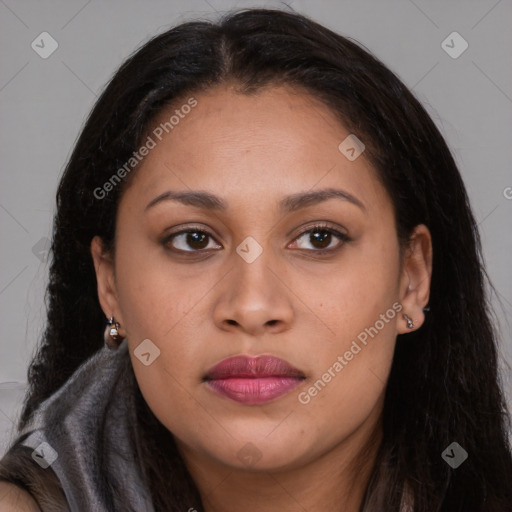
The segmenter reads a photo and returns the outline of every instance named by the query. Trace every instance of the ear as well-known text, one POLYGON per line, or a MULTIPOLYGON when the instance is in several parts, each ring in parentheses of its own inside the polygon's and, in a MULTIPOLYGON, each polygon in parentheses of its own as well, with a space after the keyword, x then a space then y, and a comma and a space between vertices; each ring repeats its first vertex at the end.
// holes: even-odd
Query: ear
POLYGON ((403 308, 397 317, 397 330, 399 334, 410 332, 419 328, 424 323, 425 317, 423 309, 428 303, 430 292, 430 288, 432 272, 432 242, 430 232, 425 225, 422 224, 415 227, 409 240, 403 259, 401 276, 400 281, 400 302, 403 308), (407 327, 407 322, 403 315, 405 315, 412 320, 413 325, 412 329, 407 327))
POLYGON ((91 242, 91 253, 96 273, 98 297, 101 306, 104 313, 107 318, 114 317, 115 321, 120 323, 119 334, 124 337, 122 325, 124 325, 118 301, 115 283, 114 266, 114 262, 111 254, 105 251, 102 239, 96 235, 91 242))

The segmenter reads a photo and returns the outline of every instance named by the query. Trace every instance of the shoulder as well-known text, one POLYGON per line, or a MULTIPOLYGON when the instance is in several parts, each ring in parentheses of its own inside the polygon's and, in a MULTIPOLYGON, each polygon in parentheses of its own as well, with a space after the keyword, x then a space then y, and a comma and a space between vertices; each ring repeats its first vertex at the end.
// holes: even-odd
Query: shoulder
POLYGON ((5 481, 0 481, 0 512, 40 512, 40 509, 36 502, 28 492, 13 484, 5 481))

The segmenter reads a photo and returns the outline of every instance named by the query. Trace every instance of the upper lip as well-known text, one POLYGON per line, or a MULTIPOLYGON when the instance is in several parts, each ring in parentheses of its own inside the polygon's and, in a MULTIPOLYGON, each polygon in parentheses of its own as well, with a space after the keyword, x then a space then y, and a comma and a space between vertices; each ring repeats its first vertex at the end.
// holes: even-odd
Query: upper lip
POLYGON ((263 355, 255 357, 244 355, 240 355, 225 359, 208 370, 204 380, 212 380, 228 378, 252 378, 275 377, 286 377, 305 378, 304 374, 284 360, 270 355, 263 355))

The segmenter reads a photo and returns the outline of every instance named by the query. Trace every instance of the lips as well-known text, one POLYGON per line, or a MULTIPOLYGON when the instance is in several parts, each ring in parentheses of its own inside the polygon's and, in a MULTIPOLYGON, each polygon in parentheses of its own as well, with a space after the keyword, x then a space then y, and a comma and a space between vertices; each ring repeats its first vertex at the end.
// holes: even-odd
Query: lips
POLYGON ((300 384, 305 377, 302 372, 285 361, 273 356, 266 355, 257 357, 243 356, 237 356, 223 360, 209 370, 203 380, 209 389, 232 400, 249 405, 256 405, 266 403, 276 399, 289 392, 300 384))

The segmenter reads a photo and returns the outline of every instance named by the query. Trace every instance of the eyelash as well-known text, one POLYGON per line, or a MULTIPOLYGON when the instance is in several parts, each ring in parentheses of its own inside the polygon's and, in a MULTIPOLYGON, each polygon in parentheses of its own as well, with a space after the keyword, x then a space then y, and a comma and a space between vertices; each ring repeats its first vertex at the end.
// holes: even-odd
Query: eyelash
MULTIPOLYGON (((294 242, 306 234, 318 231, 327 233, 333 235, 341 241, 335 248, 319 249, 298 249, 314 253, 318 255, 327 255, 337 251, 347 242, 351 241, 348 235, 326 224, 322 224, 321 223, 309 227, 300 232, 293 240, 294 242)), ((179 235, 191 233, 197 233, 206 235, 215 241, 215 238, 208 232, 198 226, 191 226, 186 229, 173 233, 167 236, 162 240, 162 243, 166 248, 172 240, 179 235)), ((199 253, 208 251, 212 249, 185 250, 173 248, 171 250, 181 253, 199 253)))
POLYGON ((324 255, 331 254, 335 252, 341 248, 345 243, 351 241, 348 235, 332 227, 327 224, 320 223, 313 226, 310 226, 301 231, 294 239, 294 242, 299 239, 304 235, 309 233, 320 232, 325 232, 331 235, 333 235, 340 240, 339 244, 333 248, 312 250, 306 249, 304 250, 313 252, 316 254, 324 255))

